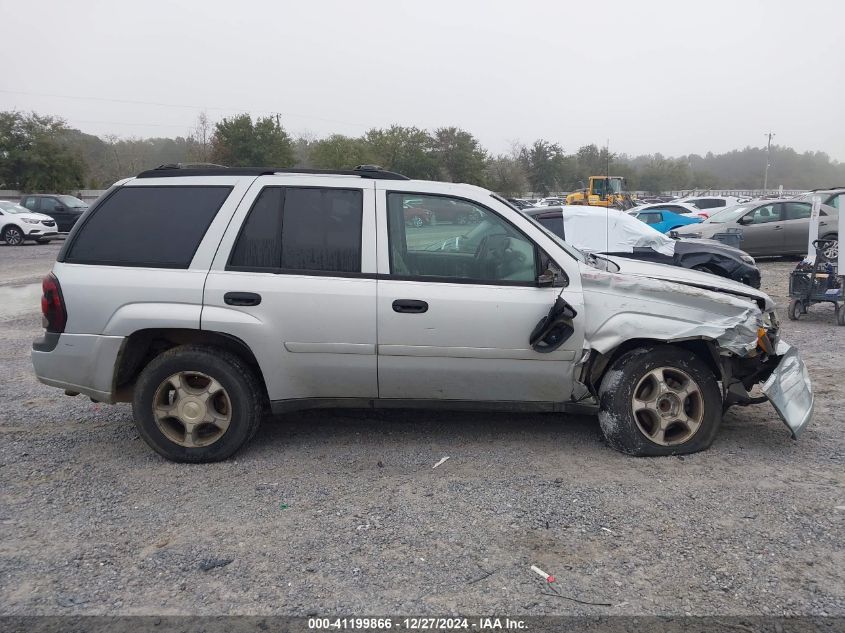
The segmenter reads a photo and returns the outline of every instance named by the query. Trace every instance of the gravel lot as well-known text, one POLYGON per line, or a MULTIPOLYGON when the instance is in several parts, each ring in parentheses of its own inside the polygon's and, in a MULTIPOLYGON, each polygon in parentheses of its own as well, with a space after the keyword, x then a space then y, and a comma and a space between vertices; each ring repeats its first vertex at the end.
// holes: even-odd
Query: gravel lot
POLYGON ((763 286, 780 304, 785 338, 799 347, 810 369, 817 394, 816 421, 796 443, 768 404, 730 411, 712 450, 684 458, 633 459, 604 447, 595 419, 558 416, 413 412, 310 412, 269 420, 236 459, 217 465, 176 465, 159 458, 138 438, 128 405, 104 406, 38 384, 32 374, 28 348, 41 329, 36 288, 19 286, 37 281, 48 271, 60 245, 11 247, 0 244, 0 526, 0 614, 508 614, 845 614, 845 411, 845 328, 835 326, 832 309, 821 305, 795 324, 784 313, 787 277, 794 261, 763 262, 763 286), (543 595, 543 582, 528 569, 532 563, 556 575, 563 594, 612 606, 592 606, 543 595), (431 466, 445 455, 451 458, 435 470, 431 466))

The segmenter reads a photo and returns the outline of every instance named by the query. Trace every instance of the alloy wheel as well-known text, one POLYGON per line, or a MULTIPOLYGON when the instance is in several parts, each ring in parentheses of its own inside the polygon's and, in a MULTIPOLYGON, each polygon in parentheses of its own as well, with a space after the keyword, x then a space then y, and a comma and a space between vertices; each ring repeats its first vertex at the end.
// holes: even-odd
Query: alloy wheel
POLYGON ((13 227, 8 227, 5 232, 4 237, 7 244, 13 246, 21 245, 23 242, 23 234, 17 228, 13 227))
POLYGON ((232 417, 232 410, 230 398, 224 387, 212 377, 200 372, 182 371, 170 376, 162 382, 156 391, 153 402, 153 413, 156 424, 161 432, 171 441, 186 448, 192 448, 209 446, 221 438, 229 427, 232 417))
POLYGON ((632 410, 638 428, 645 437, 656 444, 664 446, 672 446, 685 443, 697 433, 704 419, 704 398, 700 387, 685 371, 672 367, 660 367, 648 372, 637 384, 632 395, 632 410))

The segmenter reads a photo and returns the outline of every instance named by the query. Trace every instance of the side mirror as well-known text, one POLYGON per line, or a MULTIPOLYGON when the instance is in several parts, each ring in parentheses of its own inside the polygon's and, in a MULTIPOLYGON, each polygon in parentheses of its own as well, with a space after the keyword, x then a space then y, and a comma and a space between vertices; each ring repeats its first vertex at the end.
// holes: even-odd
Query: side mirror
POLYGON ((565 275, 561 272, 556 271, 550 268, 548 268, 538 276, 536 281, 538 287, 564 287, 568 284, 565 275))
POLYGON ((749 216, 743 216, 737 220, 737 223, 741 225, 746 225, 751 224, 752 220, 753 219, 749 216))

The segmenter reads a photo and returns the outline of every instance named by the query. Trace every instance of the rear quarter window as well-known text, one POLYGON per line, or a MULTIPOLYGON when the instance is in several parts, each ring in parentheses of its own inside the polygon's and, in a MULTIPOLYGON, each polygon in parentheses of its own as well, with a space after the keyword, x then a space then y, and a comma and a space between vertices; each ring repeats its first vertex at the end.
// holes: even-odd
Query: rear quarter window
POLYGON ((145 186, 120 188, 111 194, 87 216, 69 247, 64 259, 68 263, 169 268, 188 268, 193 257, 208 227, 232 190, 231 186, 145 186))

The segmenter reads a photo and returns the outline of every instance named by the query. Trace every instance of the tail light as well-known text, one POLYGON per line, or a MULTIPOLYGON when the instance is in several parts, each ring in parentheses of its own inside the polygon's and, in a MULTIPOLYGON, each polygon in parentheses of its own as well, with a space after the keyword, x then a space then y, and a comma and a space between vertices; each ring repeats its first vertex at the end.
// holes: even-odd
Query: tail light
POLYGON ((67 314, 59 282, 55 275, 50 273, 42 280, 42 289, 43 293, 41 299, 42 323, 48 332, 59 333, 64 332, 67 319, 67 314))

